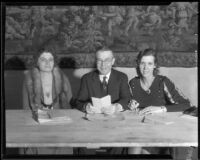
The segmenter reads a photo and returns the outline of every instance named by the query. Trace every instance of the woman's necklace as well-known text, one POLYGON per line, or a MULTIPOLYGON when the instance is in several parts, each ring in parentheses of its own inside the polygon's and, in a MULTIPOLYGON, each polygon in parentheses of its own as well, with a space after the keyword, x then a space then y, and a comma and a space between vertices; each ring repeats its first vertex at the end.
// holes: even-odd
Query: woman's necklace
POLYGON ((154 79, 154 77, 152 77, 152 78, 148 80, 140 79, 140 82, 142 87, 145 91, 148 95, 149 94, 151 93, 150 87, 154 79))
POLYGON ((44 103, 47 104, 51 104, 52 102, 52 96, 51 98, 52 94, 52 74, 43 74, 41 75, 42 85, 44 97, 44 103))
POLYGON ((50 93, 50 92, 46 92, 46 95, 49 99, 50 93))

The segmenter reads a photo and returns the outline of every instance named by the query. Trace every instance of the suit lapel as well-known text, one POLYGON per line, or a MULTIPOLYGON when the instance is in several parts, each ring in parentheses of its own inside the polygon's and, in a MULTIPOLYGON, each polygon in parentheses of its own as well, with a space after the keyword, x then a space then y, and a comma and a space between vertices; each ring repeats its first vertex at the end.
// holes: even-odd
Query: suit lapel
POLYGON ((102 86, 100 79, 99 78, 99 74, 97 70, 96 70, 93 75, 92 78, 92 83, 91 83, 93 91, 91 91, 95 94, 92 96, 98 97, 98 98, 102 97, 102 91, 101 84, 102 86))
POLYGON ((112 68, 110 76, 108 83, 108 94, 109 94, 113 95, 111 94, 113 89, 114 87, 115 89, 117 82, 117 81, 115 73, 112 68))
MULTIPOLYGON (((93 91, 91 92, 95 93, 91 95, 99 98, 100 98, 104 96, 104 94, 102 90, 101 82, 99 78, 99 75, 98 70, 96 70, 93 75, 92 77, 92 81, 91 83, 93 91)), ((112 68, 111 72, 110 77, 108 81, 108 94, 110 95, 114 95, 117 93, 112 93, 116 91, 115 89, 117 84, 118 84, 118 82, 116 74, 114 70, 112 68)))

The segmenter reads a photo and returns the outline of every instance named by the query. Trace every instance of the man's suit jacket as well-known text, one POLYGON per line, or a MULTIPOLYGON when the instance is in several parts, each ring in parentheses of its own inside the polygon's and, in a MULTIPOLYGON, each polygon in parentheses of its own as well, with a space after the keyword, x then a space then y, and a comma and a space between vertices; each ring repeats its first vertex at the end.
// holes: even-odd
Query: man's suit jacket
MULTIPOLYGON (((84 105, 89 102, 91 102, 91 97, 94 97, 101 98, 104 96, 105 96, 102 91, 102 84, 99 78, 99 74, 98 70, 95 70, 95 71, 88 73, 83 76, 81 80, 81 84, 79 92, 77 97, 76 104, 77 109, 82 110, 80 111, 85 111, 85 109, 84 105)), ((130 91, 128 83, 128 79, 127 75, 119 71, 112 69, 111 72, 108 82, 108 94, 111 95, 111 103, 118 103, 122 105, 124 109, 127 109, 127 105, 129 101, 130 97, 130 91)))

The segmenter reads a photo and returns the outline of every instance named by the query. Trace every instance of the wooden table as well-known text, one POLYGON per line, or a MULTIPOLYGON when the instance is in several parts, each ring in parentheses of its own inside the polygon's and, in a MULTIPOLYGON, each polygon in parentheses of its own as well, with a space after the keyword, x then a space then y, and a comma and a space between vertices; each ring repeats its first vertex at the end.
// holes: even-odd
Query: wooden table
POLYGON ((69 109, 67 110, 54 110, 54 115, 64 115, 69 116, 72 120, 68 122, 59 124, 39 124, 32 119, 32 113, 28 110, 6 110, 6 147, 86 147, 90 148, 107 147, 119 147, 142 146, 167 146, 171 147, 186 146, 198 146, 197 133, 198 131, 197 126, 197 117, 188 117, 180 116, 181 112, 162 113, 161 116, 166 117, 174 122, 173 124, 165 125, 150 123, 142 123, 141 121, 143 117, 126 111, 109 120, 97 120, 91 121, 83 119, 86 114, 74 109, 69 109))

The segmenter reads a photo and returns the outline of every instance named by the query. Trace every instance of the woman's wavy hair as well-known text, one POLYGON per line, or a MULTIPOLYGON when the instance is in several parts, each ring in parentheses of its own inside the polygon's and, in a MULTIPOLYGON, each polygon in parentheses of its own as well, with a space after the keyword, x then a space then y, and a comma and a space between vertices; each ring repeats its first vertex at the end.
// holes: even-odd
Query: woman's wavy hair
POLYGON ((142 75, 140 71, 140 68, 139 67, 142 57, 151 55, 152 56, 154 57, 154 62, 156 67, 154 68, 153 75, 156 76, 159 72, 158 60, 156 51, 150 48, 146 49, 142 51, 141 50, 137 56, 136 62, 136 66, 137 64, 136 69, 137 73, 140 78, 142 75))
POLYGON ((58 66, 58 58, 55 53, 55 51, 51 49, 42 48, 38 50, 36 54, 34 54, 33 59, 34 57, 34 62, 33 67, 38 67, 38 60, 42 53, 46 52, 51 53, 54 58, 54 67, 57 66, 58 66))

